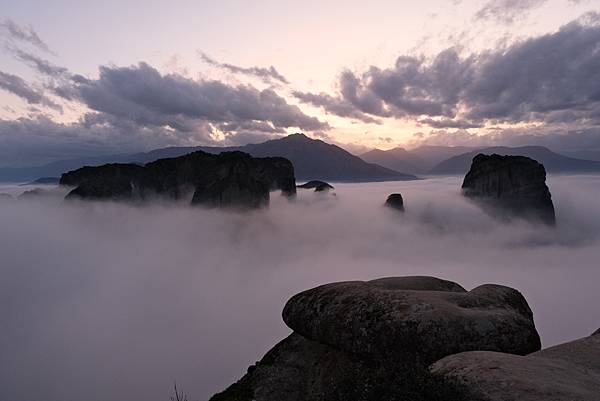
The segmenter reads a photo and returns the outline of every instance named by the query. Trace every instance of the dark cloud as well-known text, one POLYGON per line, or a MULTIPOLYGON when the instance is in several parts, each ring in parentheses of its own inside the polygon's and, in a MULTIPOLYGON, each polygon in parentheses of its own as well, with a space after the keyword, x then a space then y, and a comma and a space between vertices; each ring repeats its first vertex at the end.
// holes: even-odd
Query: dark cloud
POLYGON ((496 119, 510 122, 556 120, 568 113, 568 121, 598 120, 600 108, 600 26, 596 24, 589 26, 575 22, 562 27, 558 32, 526 40, 509 47, 503 51, 482 55, 472 68, 474 77, 473 82, 464 89, 463 98, 469 109, 466 117, 474 119, 496 119))
POLYGON ((8 50, 14 55, 16 59, 26 64, 41 74, 49 77, 56 78, 66 77, 70 75, 67 69, 56 65, 31 53, 27 52, 15 47, 12 47, 8 50))
POLYGON ((232 73, 248 75, 257 77, 267 82, 277 81, 284 84, 288 84, 290 82, 272 66, 267 68, 263 67, 242 67, 231 64, 218 62, 218 61, 210 57, 206 54, 202 52, 199 52, 200 58, 206 63, 212 66, 232 72, 232 73))
POLYGON ((31 26, 22 26, 9 19, 5 19, 4 21, 0 22, 0 28, 12 41, 25 42, 30 44, 45 52, 52 53, 48 46, 39 36, 31 26))
POLYGON ((450 48, 429 59, 410 56, 400 56, 393 67, 383 69, 373 66, 361 73, 346 71, 340 76, 338 96, 316 98, 328 111, 342 116, 363 113, 373 116, 416 119, 435 128, 476 128, 488 123, 503 123, 516 124, 526 122, 591 126, 600 124, 600 19, 592 12, 562 27, 556 32, 513 43, 492 51, 463 55, 456 49, 450 48), (356 111, 349 110, 348 105, 354 107, 356 111))
POLYGON ((380 124, 380 121, 367 115, 356 108, 349 102, 332 96, 325 93, 314 94, 308 92, 294 91, 292 95, 304 103, 319 107, 323 109, 328 113, 361 121, 367 123, 371 123, 380 124))
POLYGON ((197 81, 175 74, 164 75, 147 64, 142 63, 131 67, 101 67, 99 79, 93 80, 76 78, 75 87, 81 101, 93 110, 118 118, 134 121, 142 126, 164 126, 173 123, 179 124, 179 129, 189 128, 198 120, 219 124, 226 123, 238 124, 254 122, 270 131, 293 127, 308 131, 328 129, 328 125, 303 113, 297 106, 290 105, 272 89, 259 90, 249 85, 230 86, 218 81, 197 81))
POLYGON ((19 76, 0 71, 0 88, 17 96, 25 100, 29 104, 44 105, 60 111, 60 106, 50 100, 40 91, 32 87, 19 76))
MULTIPOLYGON (((69 124, 58 124, 49 119, 41 117, 11 121, 0 121, 0 158, 3 164, 39 164, 53 160, 102 154, 131 152, 175 145, 235 145, 275 138, 285 133, 287 128, 297 128, 301 130, 315 132, 330 129, 327 124, 305 114, 296 106, 289 104, 272 89, 259 90, 249 85, 230 86, 218 81, 197 81, 175 74, 164 75, 145 63, 129 67, 101 67, 99 77, 92 79, 57 69, 50 70, 47 75, 57 76, 54 71, 62 72, 50 88, 54 95, 80 103, 90 110, 77 122, 69 124)), ((30 103, 48 105, 43 93, 33 90, 24 80, 3 72, 0 76, 0 86, 26 99, 30 103)))
POLYGON ((433 128, 457 128, 461 129, 476 128, 481 128, 482 124, 470 122, 469 121, 452 119, 445 118, 437 119, 427 118, 418 120, 419 123, 422 124, 427 125, 433 128))
POLYGON ((88 113, 77 123, 61 124, 41 115, 31 118, 22 118, 14 120, 0 120, 0 166, 22 166, 41 165, 53 161, 112 154, 131 153, 169 146, 218 145, 217 141, 211 138, 212 128, 206 124, 197 126, 195 132, 182 132, 161 127, 142 127, 129 121, 121 120, 111 120, 109 116, 96 113, 88 113))
POLYGON ((490 0, 473 16, 477 20, 495 20, 505 24, 510 24, 517 20, 525 17, 529 11, 540 6, 548 0, 490 0))

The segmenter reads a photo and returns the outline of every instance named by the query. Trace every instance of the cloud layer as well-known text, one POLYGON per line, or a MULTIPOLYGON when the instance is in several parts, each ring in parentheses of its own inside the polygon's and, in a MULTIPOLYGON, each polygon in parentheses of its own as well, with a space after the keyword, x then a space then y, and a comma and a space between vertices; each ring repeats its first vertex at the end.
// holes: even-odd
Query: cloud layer
POLYGON ((536 123, 554 124, 565 123, 588 127, 600 124, 600 27, 597 14, 588 14, 586 17, 561 27, 558 31, 516 42, 501 48, 480 53, 465 54, 456 48, 447 49, 430 58, 410 56, 399 56, 394 66, 387 68, 372 66, 362 73, 345 71, 338 81, 339 91, 337 98, 324 94, 303 94, 300 100, 322 107, 329 112, 343 116, 362 115, 408 119, 421 118, 420 122, 435 128, 476 128, 485 123, 494 124, 502 123, 511 124, 536 123))
MULTIPOLYGON (((152 205, 140 208, 111 204, 62 205, 60 198, 0 205, 0 255, 0 314, 3 318, 3 331, 0 337, 0 399, 60 401, 148 400, 164 401, 169 397, 174 379, 195 400, 204 400, 236 379, 289 331, 280 319, 284 301, 297 292, 328 282, 405 275, 432 275, 454 280, 469 288, 485 283, 500 283, 518 288, 528 300, 545 346, 587 335, 600 327, 597 285, 600 275, 596 264, 600 256, 600 183, 597 177, 550 177, 549 184, 557 210, 558 226, 556 230, 520 224, 500 225, 459 195, 459 178, 408 182, 336 185, 336 197, 302 190, 295 204, 273 193, 270 209, 247 214, 224 213, 173 205, 152 205), (402 192, 408 212, 402 217, 381 206, 391 192, 402 192)), ((13 193, 25 191, 24 187, 15 187, 13 193)))

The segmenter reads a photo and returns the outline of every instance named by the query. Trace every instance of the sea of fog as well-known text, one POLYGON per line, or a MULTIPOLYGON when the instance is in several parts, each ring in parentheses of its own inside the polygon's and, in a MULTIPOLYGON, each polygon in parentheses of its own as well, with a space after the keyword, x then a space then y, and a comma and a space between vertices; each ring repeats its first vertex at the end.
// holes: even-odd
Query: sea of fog
MULTIPOLYGON (((174 379, 189 395, 190 401, 203 400, 241 377, 247 367, 290 332, 280 318, 284 302, 295 293, 323 283, 344 280, 364 280, 387 276, 432 275, 458 282, 469 289, 486 282, 515 286, 525 295, 534 313, 536 325, 546 346, 585 336, 600 327, 600 176, 553 176, 548 179, 557 212, 557 229, 519 223, 500 224, 460 196, 460 178, 364 184, 336 184, 335 195, 301 191, 293 203, 273 192, 270 209, 243 214, 165 204, 140 207, 110 203, 63 203, 59 195, 26 201, 0 201, 0 401, 100 401, 123 400, 168 401, 174 379), (388 193, 402 192, 407 210, 404 216, 382 206, 388 193)), ((15 194, 31 188, 4 185, 0 191, 15 194)))

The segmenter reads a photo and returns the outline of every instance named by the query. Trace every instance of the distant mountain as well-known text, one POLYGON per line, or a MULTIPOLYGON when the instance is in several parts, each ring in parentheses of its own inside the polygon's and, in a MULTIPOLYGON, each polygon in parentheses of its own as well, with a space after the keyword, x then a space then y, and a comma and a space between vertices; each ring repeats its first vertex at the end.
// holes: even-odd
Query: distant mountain
POLYGON ((421 174, 425 173, 438 163, 450 157, 473 150, 473 148, 467 147, 427 146, 421 146, 410 151, 400 147, 389 150, 382 150, 376 149, 365 153, 360 156, 363 160, 381 165, 394 170, 417 174, 421 174))
POLYGON ((538 146, 526 146, 524 147, 492 147, 476 150, 452 157, 434 166, 429 172, 430 174, 447 175, 461 175, 466 173, 470 168, 473 157, 479 153, 490 154, 526 156, 532 158, 543 164, 547 172, 554 173, 570 173, 593 172, 600 172, 600 162, 573 158, 556 153, 544 147, 538 146))
POLYGON ((59 176, 63 173, 87 165, 94 166, 110 163, 136 162, 143 164, 162 158, 177 157, 194 151, 201 150, 211 153, 218 153, 237 150, 245 152, 257 157, 279 156, 287 158, 293 163, 296 177, 301 180, 321 179, 322 180, 355 182, 368 181, 413 180, 418 178, 413 175, 402 173, 373 163, 369 163, 337 146, 326 143, 320 140, 312 139, 302 134, 294 134, 283 138, 267 141, 263 143, 232 147, 172 147, 154 150, 149 152, 124 155, 117 155, 94 158, 68 160, 51 163, 44 166, 20 168, 0 168, 0 181, 18 182, 29 181, 45 176, 59 176))
POLYGON ((318 179, 332 181, 375 181, 398 180, 413 180, 418 178, 413 175, 398 172, 373 163, 369 163, 337 146, 313 139, 301 134, 294 134, 280 139, 268 141, 261 144, 255 144, 247 145, 241 149, 256 157, 277 156, 285 157, 293 162, 297 178, 308 180, 318 179))
POLYGON ((421 173, 424 171, 423 164, 425 163, 423 159, 409 152, 406 149, 399 147, 389 150, 385 150, 375 149, 360 155, 360 158, 368 162, 375 163, 390 169, 410 173, 421 173))
POLYGON ((565 151, 560 151, 559 149, 558 153, 571 157, 579 159, 582 159, 594 161, 600 161, 600 150, 587 150, 565 151))
POLYGON ((437 146, 425 145, 413 149, 409 152, 421 158, 425 163, 423 167, 428 171, 433 167, 442 161, 454 156, 456 156, 468 152, 474 151, 478 148, 463 146, 437 146))

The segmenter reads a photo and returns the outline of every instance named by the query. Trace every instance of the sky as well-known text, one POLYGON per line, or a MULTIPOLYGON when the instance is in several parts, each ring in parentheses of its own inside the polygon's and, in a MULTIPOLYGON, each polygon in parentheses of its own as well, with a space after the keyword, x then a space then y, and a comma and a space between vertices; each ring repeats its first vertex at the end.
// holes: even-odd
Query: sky
POLYGON ((256 143, 299 131, 341 145, 356 153, 376 147, 386 149, 396 146, 535 143, 548 137, 557 149, 600 148, 600 2, 596 0, 427 0, 418 2, 374 1, 368 4, 356 1, 252 2, 238 0, 214 1, 105 1, 101 2, 0 0, 0 166, 41 164, 48 161, 85 156, 143 151, 171 145, 226 145, 256 143))

